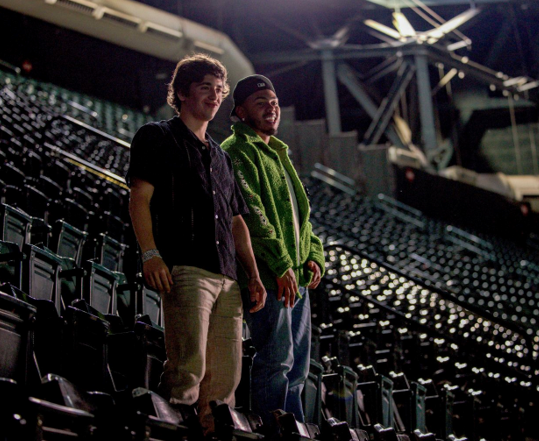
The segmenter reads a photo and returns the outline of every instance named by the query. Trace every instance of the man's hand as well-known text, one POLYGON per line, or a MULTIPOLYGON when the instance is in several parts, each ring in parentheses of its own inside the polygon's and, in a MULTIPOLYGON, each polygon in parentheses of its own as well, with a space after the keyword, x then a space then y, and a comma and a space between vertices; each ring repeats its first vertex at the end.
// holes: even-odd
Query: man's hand
POLYGON ((248 311, 251 313, 257 312, 262 309, 265 305, 267 294, 262 282, 259 277, 251 277, 248 283, 248 287, 250 294, 250 298, 251 302, 256 304, 248 311))
POLYGON ((281 277, 276 279, 278 286, 277 298, 281 302, 284 294, 284 307, 293 307, 294 305, 296 295, 298 291, 298 288, 294 272, 291 268, 281 277))
POLYGON ((143 273, 146 283, 161 294, 170 292, 173 281, 169 269, 161 258, 156 256, 152 258, 143 264, 143 273))
POLYGON ((309 289, 313 289, 317 287, 319 284, 321 280, 321 270, 317 263, 311 260, 307 262, 307 266, 309 270, 313 272, 313 276, 311 282, 308 286, 309 289))

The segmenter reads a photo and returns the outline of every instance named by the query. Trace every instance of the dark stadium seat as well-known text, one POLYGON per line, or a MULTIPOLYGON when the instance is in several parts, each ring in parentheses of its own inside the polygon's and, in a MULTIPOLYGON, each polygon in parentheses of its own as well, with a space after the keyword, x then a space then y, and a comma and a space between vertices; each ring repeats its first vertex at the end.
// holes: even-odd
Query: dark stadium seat
POLYGON ((103 212, 109 212, 113 215, 121 218, 126 219, 128 214, 128 200, 129 196, 127 190, 109 184, 108 186, 104 187, 99 198, 99 205, 103 212))
POLYGON ((322 412, 322 380, 324 369, 323 365, 311 358, 308 377, 302 394, 302 401, 306 422, 314 424, 319 427, 322 427, 322 421, 323 417, 322 412))
POLYGON ((326 368, 322 377, 323 391, 322 398, 323 408, 326 419, 333 418, 347 422, 350 428, 362 428, 359 418, 357 396, 356 391, 358 383, 358 376, 350 367, 341 365, 336 357, 324 357, 322 361, 326 368))
POLYGON ((149 288, 143 284, 141 279, 139 279, 139 288, 137 292, 136 307, 136 314, 141 316, 146 315, 149 317, 153 324, 164 328, 164 321, 162 309, 162 302, 161 295, 157 292, 149 288))
POLYGON ((63 187, 52 178, 44 174, 42 174, 35 180, 34 184, 36 188, 37 188, 45 194, 46 194, 49 199, 56 200, 61 199, 63 192, 67 190, 65 187, 63 187))
MULTIPOLYGON (((32 336, 33 328, 33 319, 36 313, 36 309, 31 305, 21 300, 7 294, 0 292, 0 352, 2 355, 0 358, 0 378, 6 378, 14 380, 22 386, 26 386, 28 381, 28 377, 32 369, 33 359, 33 340, 32 336)), ((2 400, 6 399, 5 395, 2 400)))
POLYGON ((137 319, 130 331, 112 334, 108 337, 109 358, 108 360, 113 377, 119 382, 124 382, 129 390, 138 386, 158 393, 158 387, 163 368, 163 364, 166 359, 166 354, 163 329, 152 324, 148 316, 142 316, 137 319))
POLYGON ((58 256, 47 250, 31 244, 25 244, 23 247, 24 258, 22 268, 22 280, 21 289, 26 293, 35 299, 52 301, 59 313, 61 309, 61 304, 59 276, 62 262, 58 256))
POLYGON ((24 191, 22 187, 17 186, 8 184, 3 187, 2 192, 2 203, 9 205, 15 208, 19 208, 24 207, 25 203, 24 195, 24 191))
POLYGON ((117 271, 122 272, 124 269, 124 262, 125 254, 127 251, 127 245, 103 233, 99 233, 92 241, 90 245, 92 249, 91 251, 87 252, 86 257, 99 263, 112 271, 117 271))
POLYGON ((52 225, 52 236, 50 244, 51 250, 62 257, 68 257, 73 259, 76 266, 80 266, 82 262, 84 246, 88 237, 88 233, 76 228, 63 220, 59 219, 52 225))
POLYGON ((112 238, 121 243, 125 243, 127 234, 128 225, 125 220, 109 212, 103 212, 98 215, 95 223, 92 227, 92 231, 94 235, 102 233, 112 238))
POLYGON ((242 342, 242 365, 240 382, 235 392, 235 408, 242 412, 248 412, 252 411, 252 378, 251 374, 254 357, 256 353, 256 350, 250 337, 243 337, 242 342))
POLYGON ((58 159, 54 159, 48 163, 43 171, 43 175, 49 178, 57 184, 64 190, 69 188, 69 180, 72 169, 72 167, 68 166, 65 162, 58 159))
POLYGON ((8 283, 4 283, 0 285, 0 292, 4 293, 32 305, 36 311, 32 328, 33 336, 33 359, 36 375, 33 379, 32 387, 39 383, 42 377, 49 373, 57 373, 62 372, 64 322, 57 309, 53 301, 33 298, 23 291, 8 283))
POLYGON ((89 227, 93 214, 90 210, 72 199, 67 198, 62 201, 63 209, 63 219, 68 223, 72 225, 76 228, 83 231, 88 231, 89 227))
POLYGON ((259 416, 249 412, 239 412, 224 403, 220 401, 213 401, 210 403, 215 421, 215 429, 216 435, 220 438, 230 440, 230 439, 243 440, 263 439, 264 437, 260 432, 263 428, 261 419, 259 416))
POLYGON ((281 438, 292 441, 307 441, 319 439, 320 433, 320 429, 315 425, 311 423, 303 423, 297 421, 293 413, 284 412, 281 409, 273 412, 279 428, 281 438))
POLYGON ((32 220, 31 216, 14 207, 4 204, 0 204, 0 240, 16 243, 18 246, 22 248, 23 244, 30 242, 30 232, 32 220))
POLYGON ((116 314, 117 310, 117 298, 118 276, 113 272, 109 270, 105 267, 92 261, 86 261, 81 265, 85 272, 82 281, 83 297, 89 305, 96 309, 103 314, 116 314))
POLYGON ((68 306, 64 312, 63 317, 66 323, 65 329, 63 370, 62 375, 82 389, 87 390, 95 390, 107 392, 114 392, 115 386, 108 367, 107 348, 107 338, 110 326, 107 321, 78 308, 68 306))
POLYGON ((195 412, 187 406, 172 407, 169 403, 156 393, 144 388, 137 388, 132 391, 132 398, 129 403, 131 413, 130 418, 126 419, 126 424, 133 434, 158 441, 173 441, 181 439, 202 439, 202 434, 198 427, 198 422, 195 412))
POLYGON ((393 382, 394 425, 399 431, 407 433, 411 439, 421 439, 427 441, 435 441, 435 436, 427 431, 426 420, 426 412, 425 403, 427 391, 425 387, 416 382, 409 383, 404 373, 392 373, 391 378, 393 382))
POLYGON ((42 219, 46 222, 48 221, 48 217, 49 197, 44 193, 31 185, 27 184, 23 186, 24 198, 24 205, 19 207, 28 214, 34 217, 38 217, 42 219))
POLYGON ((24 256, 19 245, 15 243, 6 241, 0 241, 0 281, 10 283, 20 288, 22 281, 22 263, 24 256))
POLYGON ((14 165, 8 162, 3 164, 1 169, 2 173, 2 179, 10 185, 13 185, 20 188, 23 188, 26 182, 26 176, 23 171, 18 168, 14 165))

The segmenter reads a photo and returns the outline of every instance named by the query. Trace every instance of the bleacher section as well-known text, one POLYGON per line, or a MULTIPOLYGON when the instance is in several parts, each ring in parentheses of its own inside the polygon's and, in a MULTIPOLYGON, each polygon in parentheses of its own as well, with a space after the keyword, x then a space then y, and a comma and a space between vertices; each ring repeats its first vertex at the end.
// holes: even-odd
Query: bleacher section
MULTIPOLYGON (((128 138, 146 119, 118 106, 1 72, 0 115, 0 438, 5 441, 86 439, 105 440, 201 440, 193 408, 170 405, 155 392, 165 356, 160 296, 142 285, 137 248, 128 217, 128 191, 122 179, 128 165, 128 138)), ((312 295, 313 332, 311 369, 303 396, 307 422, 298 422, 292 415, 275 409, 283 440, 506 440, 539 440, 537 417, 539 364, 539 248, 532 239, 527 244, 452 226, 383 195, 372 199, 330 184, 319 176, 308 181, 314 230, 324 240, 327 260, 326 276, 312 295)), ((260 417, 250 412, 249 373, 254 351, 247 337, 244 342, 244 368, 235 410, 219 402, 213 403, 218 440, 263 439, 260 417)))

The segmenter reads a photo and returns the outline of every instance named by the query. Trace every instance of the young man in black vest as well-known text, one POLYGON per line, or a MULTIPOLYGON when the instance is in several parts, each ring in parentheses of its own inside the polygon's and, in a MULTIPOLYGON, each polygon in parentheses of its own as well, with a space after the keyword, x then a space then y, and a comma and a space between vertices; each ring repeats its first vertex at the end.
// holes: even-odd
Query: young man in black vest
POLYGON ((177 64, 168 91, 168 103, 178 113, 172 120, 149 123, 140 128, 132 141, 130 163, 127 179, 131 189, 130 214, 142 255, 144 277, 147 284, 161 293, 163 301, 167 357, 159 391, 174 404, 192 405, 198 402, 199 417, 205 433, 213 431, 213 422, 209 402, 217 399, 234 406, 234 393, 241 375, 242 327, 242 306, 240 290, 236 281, 236 255, 249 277, 249 286, 254 314, 264 306, 266 294, 258 272, 247 227, 242 217, 248 210, 234 177, 230 158, 207 133, 207 128, 229 91, 226 68, 218 61, 201 53, 183 59, 177 64))

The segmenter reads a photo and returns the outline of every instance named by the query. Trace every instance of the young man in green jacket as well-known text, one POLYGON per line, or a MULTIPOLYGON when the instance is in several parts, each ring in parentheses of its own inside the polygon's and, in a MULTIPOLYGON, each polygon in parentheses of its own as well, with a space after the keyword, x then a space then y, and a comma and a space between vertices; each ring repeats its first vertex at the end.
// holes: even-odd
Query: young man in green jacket
MULTIPOLYGON (((272 410, 280 409, 294 413, 298 421, 304 421, 301 394, 309 369, 311 333, 311 321, 308 288, 316 288, 324 271, 324 254, 320 239, 313 234, 309 220, 310 206, 305 190, 288 156, 288 146, 275 137, 280 121, 280 110, 277 96, 270 80, 260 75, 253 75, 240 80, 234 90, 234 108, 231 115, 241 120, 232 126, 233 135, 221 144, 231 157, 236 177, 250 211, 245 220, 249 228, 254 252, 262 281, 267 291, 266 308, 255 314, 249 314, 248 298, 244 295, 245 316, 257 352, 252 369, 253 411, 261 415, 270 437, 277 435, 272 410)), ((248 281, 239 275, 240 286, 244 292, 248 281)))

